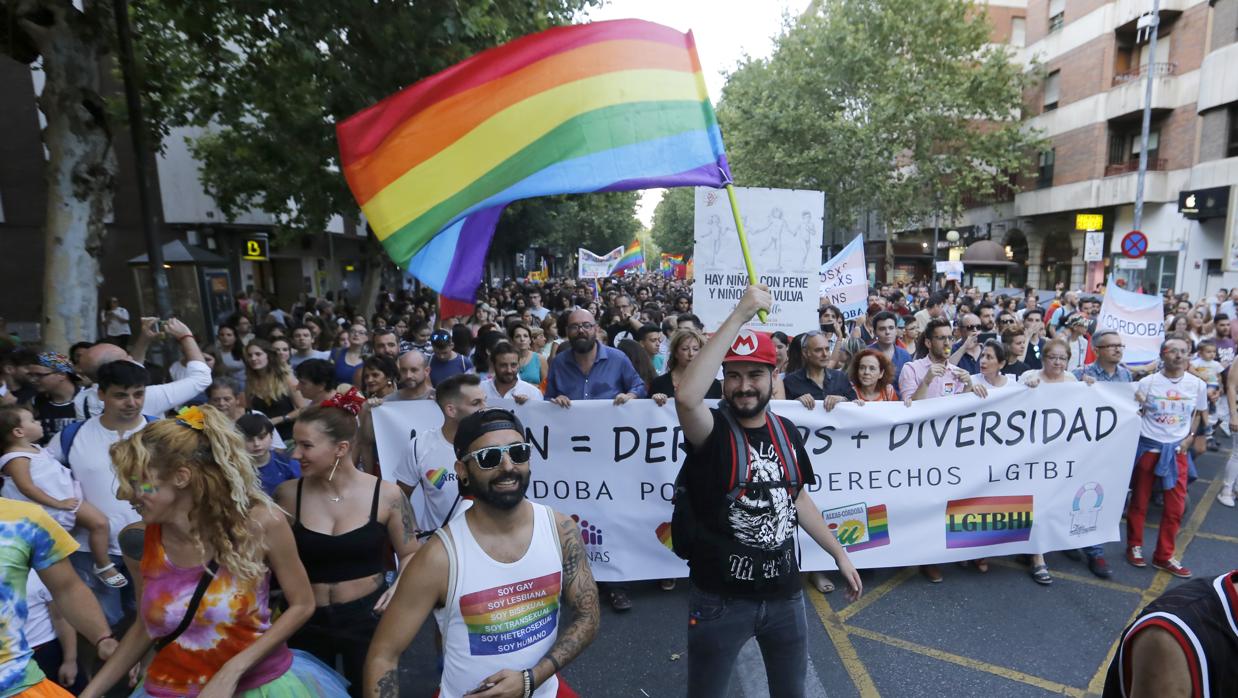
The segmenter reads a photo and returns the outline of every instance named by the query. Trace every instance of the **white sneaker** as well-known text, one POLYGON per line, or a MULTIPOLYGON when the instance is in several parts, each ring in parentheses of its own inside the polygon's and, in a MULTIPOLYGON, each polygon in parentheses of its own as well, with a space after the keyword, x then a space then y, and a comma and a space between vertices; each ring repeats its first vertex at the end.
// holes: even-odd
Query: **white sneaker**
POLYGON ((1231 491, 1225 491, 1218 493, 1217 498, 1218 502, 1227 507, 1234 508, 1236 504, 1234 493, 1231 491))

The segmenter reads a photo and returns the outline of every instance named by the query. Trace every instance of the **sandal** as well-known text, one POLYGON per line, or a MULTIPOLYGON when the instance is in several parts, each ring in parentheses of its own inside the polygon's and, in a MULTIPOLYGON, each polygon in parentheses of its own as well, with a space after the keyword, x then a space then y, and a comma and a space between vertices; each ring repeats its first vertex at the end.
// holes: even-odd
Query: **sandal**
POLYGON ((101 568, 96 566, 92 567, 97 578, 106 585, 111 588, 117 589, 126 587, 129 583, 126 577, 117 570, 115 563, 110 563, 106 566, 101 568), (110 574, 107 572, 111 570, 110 574))
POLYGON ((670 591, 675 589, 676 585, 676 579, 670 578, 672 579, 664 579, 660 580, 659 585, 662 591, 670 591))
POLYGON ((1052 582, 1052 578, 1048 570, 1047 565, 1042 564, 1033 567, 1030 573, 1032 577, 1038 584, 1049 586, 1052 582))
POLYGON ((825 573, 821 572, 810 573, 810 581, 819 593, 828 594, 835 590, 835 586, 825 573))
POLYGON ((978 572, 983 573, 987 573, 989 570, 989 565, 986 558, 981 558, 974 561, 974 564, 978 572))

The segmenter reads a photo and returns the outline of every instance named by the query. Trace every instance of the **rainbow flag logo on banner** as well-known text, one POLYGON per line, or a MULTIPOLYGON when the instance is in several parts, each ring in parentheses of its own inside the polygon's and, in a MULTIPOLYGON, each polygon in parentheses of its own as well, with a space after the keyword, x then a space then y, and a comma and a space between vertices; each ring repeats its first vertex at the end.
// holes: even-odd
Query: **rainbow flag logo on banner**
POLYGON ((1033 495, 1003 496, 980 497, 948 501, 946 509, 946 548, 981 547, 1029 540, 1033 524, 1033 495))
POLYGON ((614 276, 644 271, 644 257, 642 247, 639 240, 634 240, 626 249, 622 257, 619 258, 611 269, 610 275, 614 276))
POLYGON ((721 187, 731 181, 720 131, 705 85, 693 35, 641 20, 618 20, 552 28, 486 51, 416 83, 339 123, 337 129, 342 171, 371 228, 394 262, 446 297, 471 301, 481 280, 485 259, 501 212, 507 204, 520 199, 550 195, 689 186, 721 187))

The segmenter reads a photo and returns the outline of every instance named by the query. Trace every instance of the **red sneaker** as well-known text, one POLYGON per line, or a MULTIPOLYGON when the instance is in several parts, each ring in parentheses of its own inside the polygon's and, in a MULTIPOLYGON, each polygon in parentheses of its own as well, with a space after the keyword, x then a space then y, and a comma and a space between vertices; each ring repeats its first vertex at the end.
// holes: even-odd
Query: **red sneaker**
POLYGON ((1131 546, 1127 548, 1126 557, 1128 563, 1137 568, 1143 568, 1147 567, 1147 563, 1143 555, 1141 546, 1131 546))
POLYGON ((1192 571, 1188 568, 1183 567, 1177 559, 1171 558, 1163 562, 1153 561, 1152 565, 1158 569, 1168 572, 1176 577, 1186 579, 1192 577, 1192 571))

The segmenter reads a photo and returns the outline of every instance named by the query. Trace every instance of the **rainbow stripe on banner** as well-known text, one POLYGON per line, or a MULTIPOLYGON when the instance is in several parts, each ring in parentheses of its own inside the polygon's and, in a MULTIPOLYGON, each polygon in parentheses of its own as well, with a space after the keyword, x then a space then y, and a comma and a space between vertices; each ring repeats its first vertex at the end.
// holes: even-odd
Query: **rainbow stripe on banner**
POLYGON ((868 507, 867 512, 868 539, 866 542, 845 546, 848 552, 855 552, 883 546, 890 544, 887 508, 885 504, 868 507))
POLYGON ((1033 524, 1033 495, 1018 496, 1003 496, 981 497, 948 501, 946 509, 946 548, 981 547, 1029 540, 1033 524))
POLYGON ((634 240, 627 248, 622 256, 615 263, 611 269, 610 276, 616 276, 632 272, 644 271, 644 257, 642 247, 639 240, 634 240))
POLYGON ((395 262, 445 296, 471 300, 481 279, 485 257, 501 211, 510 202, 536 196, 683 186, 723 186, 731 180, 719 127, 707 94, 693 36, 642 20, 619 20, 553 28, 483 52, 415 84, 337 125, 343 173, 371 228, 395 262))
POLYGON ((537 643, 551 634, 557 626, 562 572, 555 572, 542 577, 465 594, 460 599, 460 611, 468 630, 471 656, 511 653, 537 643))

